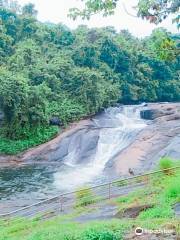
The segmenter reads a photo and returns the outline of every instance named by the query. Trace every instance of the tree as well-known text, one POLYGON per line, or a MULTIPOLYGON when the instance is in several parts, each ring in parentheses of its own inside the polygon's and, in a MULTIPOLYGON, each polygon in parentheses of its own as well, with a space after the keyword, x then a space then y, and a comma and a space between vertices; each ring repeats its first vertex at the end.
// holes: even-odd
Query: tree
POLYGON ((98 66, 98 50, 94 45, 90 44, 83 43, 83 44, 79 46, 75 49, 73 53, 72 58, 74 61, 76 65, 85 67, 94 68, 98 66))
POLYGON ((21 7, 18 3, 17 1, 9 0, 0 0, 0 9, 8 9, 13 12, 20 13, 21 9, 21 7))
POLYGON ((97 71, 89 69, 90 68, 75 68, 73 72, 72 78, 67 81, 66 86, 66 90, 73 95, 77 97, 77 98, 84 106, 87 110, 87 113, 94 113, 96 112, 103 107, 107 106, 108 99, 110 98, 112 104, 112 102, 116 102, 119 96, 119 92, 118 88, 114 83, 114 85, 110 82, 105 81, 105 80, 102 75, 102 74, 97 71))
POLYGON ((27 39, 29 40, 22 41, 16 45, 16 50, 13 55, 9 58, 9 65, 12 70, 17 71, 22 71, 23 73, 24 69, 27 76, 28 74, 28 69, 35 67, 38 62, 41 61, 40 55, 41 57, 41 52, 39 48, 36 44, 32 39, 27 39))
POLYGON ((28 90, 29 88, 27 83, 27 79, 25 79, 22 75, 11 72, 4 68, 1 68, 0 71, 0 106, 4 113, 5 117, 5 133, 7 137, 14 138, 16 137, 17 129, 23 126, 27 120, 27 106, 28 90))
POLYGON ((32 17, 36 17, 38 13, 36 9, 35 11, 35 5, 31 3, 28 4, 23 6, 22 9, 22 14, 26 16, 32 17))
POLYGON ((179 101, 179 81, 180 57, 176 50, 179 46, 180 39, 178 34, 172 34, 161 28, 154 31, 150 36, 143 39, 134 38, 128 31, 117 32, 113 27, 96 28, 90 29, 86 26, 82 25, 75 30, 71 30, 67 27, 61 24, 42 23, 36 20, 32 5, 25 13, 12 11, 9 7, 3 7, 0 12, 0 107, 6 116, 2 130, 7 138, 14 139, 29 139, 31 140, 40 136, 49 136, 49 120, 53 117, 58 117, 64 125, 65 124, 96 113, 102 109, 111 106, 117 102, 130 104, 145 101, 179 101))
POLYGON ((150 54, 154 53, 154 55, 157 59, 169 61, 172 61, 176 59, 176 55, 179 55, 179 49, 177 45, 176 47, 176 41, 173 40, 170 35, 165 29, 161 28, 157 29, 152 32, 151 36, 146 38, 145 43, 150 53, 150 54))
MULTIPOLYGON (((139 0, 138 4, 135 8, 139 11, 138 12, 137 16, 139 16, 148 20, 149 21, 157 24, 165 19, 168 15, 172 14, 170 13, 176 14, 175 20, 173 21, 177 22, 177 23, 179 27, 179 22, 180 18, 178 12, 179 12, 180 4, 179 0, 161 0, 163 1, 155 0, 139 0)), ((84 19, 88 19, 94 14, 101 12, 103 13, 103 16, 113 15, 118 3, 122 1, 118 0, 84 0, 82 1, 86 4, 83 10, 81 10, 77 8, 72 8, 71 7, 69 16, 75 19, 79 16, 83 18, 84 19)))
POLYGON ((142 17, 144 20, 144 18, 153 23, 157 24, 161 22, 165 19, 171 14, 175 14, 176 16, 174 19, 174 21, 175 23, 176 21, 178 29, 180 27, 179 23, 180 19, 179 13, 180 5, 180 1, 178 0, 164 0, 160 1, 156 0, 150 1, 152 0, 139 0, 138 7, 137 5, 138 11, 138 16, 142 17))
POLYGON ((31 128, 34 127, 47 125, 48 121, 48 99, 51 97, 52 93, 50 88, 44 83, 37 86, 34 86, 30 87, 28 97, 28 109, 27 113, 28 117, 28 126, 29 124, 31 128))

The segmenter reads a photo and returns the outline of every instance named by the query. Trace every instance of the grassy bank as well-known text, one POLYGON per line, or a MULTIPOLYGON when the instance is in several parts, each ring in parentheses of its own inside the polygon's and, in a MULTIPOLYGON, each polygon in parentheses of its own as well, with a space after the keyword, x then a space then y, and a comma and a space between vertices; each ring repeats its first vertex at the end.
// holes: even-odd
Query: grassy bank
MULTIPOLYGON (((173 208, 174 204, 180 201, 180 171, 178 170, 175 172, 170 172, 167 176, 167 172, 161 174, 157 177, 151 177, 148 182, 148 185, 142 189, 123 197, 120 197, 113 200, 113 204, 117 204, 119 211, 119 215, 123 214, 127 209, 151 203, 152 207, 143 211, 135 218, 129 218, 121 217, 118 219, 113 219, 105 221, 94 221, 87 223, 81 224, 74 222, 75 217, 81 213, 77 211, 69 215, 60 216, 46 221, 42 221, 37 219, 32 221, 24 220, 17 222, 1 222, 0 227, 0 240, 121 240, 130 232, 134 232, 135 227, 140 227, 151 230, 166 229, 173 229, 178 233, 180 230, 179 222, 175 215, 173 208)), ((87 210, 87 206, 84 210, 87 210)))
POLYGON ((46 142, 50 140, 57 135, 59 131, 60 131, 58 127, 52 126, 51 127, 41 128, 39 128, 36 132, 36 134, 30 133, 29 133, 27 138, 19 140, 12 140, 4 137, 3 135, 4 134, 0 132, 0 154, 14 155, 24 151, 30 148, 41 144, 46 142))

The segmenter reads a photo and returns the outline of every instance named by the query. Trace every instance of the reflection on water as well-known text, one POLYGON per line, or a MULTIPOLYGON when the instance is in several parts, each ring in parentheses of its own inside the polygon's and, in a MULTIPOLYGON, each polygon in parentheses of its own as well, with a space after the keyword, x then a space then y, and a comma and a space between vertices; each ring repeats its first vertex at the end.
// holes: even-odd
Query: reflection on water
POLYGON ((42 191, 42 193, 47 191, 49 187, 48 188, 46 187, 52 185, 53 181, 53 175, 54 171, 52 170, 50 166, 46 167, 42 166, 30 165, 32 166, 26 166, 18 168, 11 168, 0 169, 0 199, 8 199, 11 197, 16 198, 16 194, 17 195, 21 193, 25 194, 42 191))

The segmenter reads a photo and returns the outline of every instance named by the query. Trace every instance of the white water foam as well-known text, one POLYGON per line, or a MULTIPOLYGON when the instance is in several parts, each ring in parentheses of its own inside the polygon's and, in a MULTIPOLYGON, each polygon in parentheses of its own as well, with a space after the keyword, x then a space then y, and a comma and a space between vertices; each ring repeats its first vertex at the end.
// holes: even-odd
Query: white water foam
POLYGON ((138 106, 128 106, 121 108, 108 108, 103 116, 103 124, 101 119, 95 119, 96 125, 101 128, 96 153, 90 163, 82 165, 83 164, 77 165, 72 163, 73 154, 71 153, 66 159, 65 163, 68 167, 62 171, 58 172, 54 174, 54 184, 59 190, 63 190, 70 191, 90 183, 102 174, 106 164, 109 160, 119 152, 126 147, 131 143, 134 136, 147 125, 145 123, 140 117, 140 112, 138 106))

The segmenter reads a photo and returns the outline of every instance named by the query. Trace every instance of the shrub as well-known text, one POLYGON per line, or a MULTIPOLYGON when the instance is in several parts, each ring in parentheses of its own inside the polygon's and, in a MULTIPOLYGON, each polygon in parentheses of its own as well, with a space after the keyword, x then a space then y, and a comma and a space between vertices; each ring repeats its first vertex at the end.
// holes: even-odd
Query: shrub
POLYGON ((95 198, 94 194, 91 189, 85 188, 84 189, 80 189, 76 194, 76 207, 81 207, 86 206, 95 202, 95 198))
POLYGON ((173 200, 174 199, 176 200, 177 198, 177 201, 180 201, 180 176, 177 177, 172 179, 169 183, 167 187, 165 192, 165 196, 169 199, 173 200))
POLYGON ((35 129, 31 129, 29 130, 27 138, 18 140, 13 140, 5 138, 2 132, 0 130, 0 154, 5 154, 12 155, 17 154, 27 149, 41 144, 50 140, 58 134, 59 130, 59 128, 55 126, 52 126, 48 127, 40 127, 35 129))
POLYGON ((176 198, 176 197, 180 196, 180 189, 179 185, 173 185, 169 186, 169 188, 167 189, 167 193, 166 193, 168 197, 172 198, 176 198))
POLYGON ((146 211, 141 212, 138 218, 142 220, 147 220, 157 218, 168 218, 173 216, 173 211, 171 207, 167 205, 168 206, 164 205, 163 206, 159 206, 145 210, 146 211))
POLYGON ((100 231, 92 229, 90 230, 89 230, 84 233, 83 240, 121 240, 122 238, 121 236, 117 236, 117 234, 116 234, 111 231, 107 230, 102 230, 100 231))
POLYGON ((161 171, 162 169, 165 174, 168 174, 172 171, 168 170, 168 169, 173 167, 174 165, 173 161, 169 158, 167 157, 163 158, 159 161, 161 162, 159 164, 161 171))

